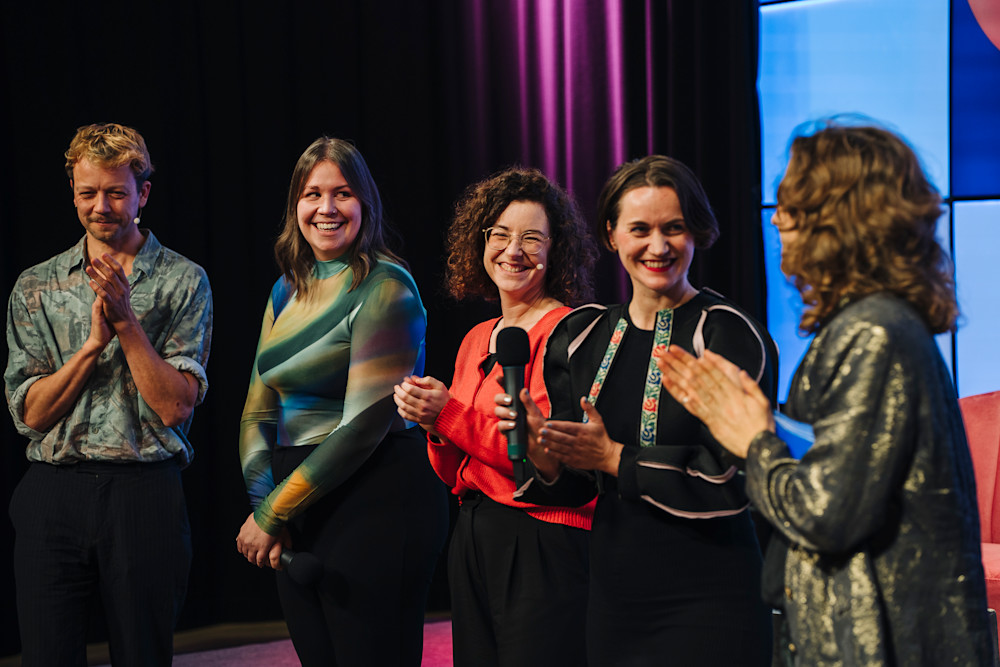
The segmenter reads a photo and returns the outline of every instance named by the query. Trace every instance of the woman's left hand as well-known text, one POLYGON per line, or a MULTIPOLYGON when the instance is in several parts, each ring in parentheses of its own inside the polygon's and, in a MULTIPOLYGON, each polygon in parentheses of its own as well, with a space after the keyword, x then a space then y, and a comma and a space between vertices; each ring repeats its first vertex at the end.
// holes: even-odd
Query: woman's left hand
POLYGON ((566 421, 546 421, 539 433, 541 445, 546 453, 570 467, 587 470, 599 470, 617 477, 623 445, 611 439, 596 408, 583 397, 580 403, 589 420, 585 423, 566 421))
POLYGON ((262 568, 266 563, 274 570, 281 569, 280 558, 283 548, 291 546, 290 538, 286 529, 278 536, 271 535, 260 529, 255 520, 252 512, 250 514, 241 528, 236 540, 238 551, 252 564, 262 568))
POLYGON ((663 386, 678 402, 707 426, 712 434, 728 451, 741 458, 746 458, 750 443, 756 435, 766 430, 774 432, 774 421, 770 401, 747 373, 718 354, 706 350, 701 358, 696 358, 677 346, 672 345, 655 359, 661 373, 663 386))
POLYGON ((417 423, 429 433, 437 435, 434 429, 434 422, 451 397, 449 390, 445 384, 431 376, 422 377, 412 376, 406 376, 400 384, 394 386, 394 401, 397 406, 397 411, 404 419, 417 423))

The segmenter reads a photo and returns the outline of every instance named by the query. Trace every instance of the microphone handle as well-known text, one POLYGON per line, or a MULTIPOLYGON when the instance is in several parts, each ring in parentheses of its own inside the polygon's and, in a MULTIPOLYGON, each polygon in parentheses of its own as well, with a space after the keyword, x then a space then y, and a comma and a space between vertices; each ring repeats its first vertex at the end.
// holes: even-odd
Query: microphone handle
POLYGON ((522 403, 519 397, 520 390, 524 387, 525 366, 521 365, 515 366, 502 366, 505 392, 512 397, 512 409, 516 411, 515 428, 507 433, 507 450, 508 458, 512 461, 521 461, 527 456, 527 440, 526 417, 522 403))
POLYGON ((293 559, 297 554, 293 551, 288 549, 283 549, 279 557, 279 561, 282 567, 286 569, 290 567, 293 559))

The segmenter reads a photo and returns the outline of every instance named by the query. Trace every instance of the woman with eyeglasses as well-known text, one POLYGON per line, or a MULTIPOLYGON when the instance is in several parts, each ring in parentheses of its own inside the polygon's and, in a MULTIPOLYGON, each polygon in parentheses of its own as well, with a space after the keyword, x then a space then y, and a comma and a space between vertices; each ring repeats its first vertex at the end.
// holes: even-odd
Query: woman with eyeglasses
MULTIPOLYGON (((776 352, 764 328, 723 297, 691 285, 687 274, 696 248, 709 248, 720 232, 700 182, 684 164, 656 154, 622 165, 605 184, 599 199, 598 231, 605 245, 618 256, 631 281, 632 297, 625 305, 581 307, 562 320, 550 336, 544 362, 544 376, 552 413, 522 392, 530 430, 529 457, 534 470, 515 496, 521 501, 573 505, 597 499, 592 528, 587 629, 588 657, 590 665, 761 666, 770 664, 770 612, 761 599, 761 556, 740 473, 720 443, 661 388, 655 357, 671 343, 697 354, 709 349, 731 357, 771 396, 776 383, 776 352)), ((500 396, 496 414, 504 431, 513 427, 510 397, 500 396)))
POLYGON ((493 410, 502 372, 495 359, 497 334, 508 326, 526 330, 531 354, 525 370, 525 387, 537 403, 548 406, 541 371, 542 350, 553 326, 571 309, 566 304, 583 302, 591 297, 591 271, 597 252, 574 203, 564 191, 535 169, 510 168, 470 187, 459 202, 448 235, 447 290, 458 299, 478 297, 499 301, 501 316, 481 323, 468 332, 460 347, 450 388, 433 377, 408 377, 394 389, 400 416, 422 424, 429 436, 429 457, 436 472, 460 499, 460 507, 449 550, 448 570, 452 607, 454 665, 461 666, 585 665, 583 630, 588 578, 588 539, 593 507, 542 507, 514 500, 513 464, 508 457, 505 437, 498 432, 493 410))

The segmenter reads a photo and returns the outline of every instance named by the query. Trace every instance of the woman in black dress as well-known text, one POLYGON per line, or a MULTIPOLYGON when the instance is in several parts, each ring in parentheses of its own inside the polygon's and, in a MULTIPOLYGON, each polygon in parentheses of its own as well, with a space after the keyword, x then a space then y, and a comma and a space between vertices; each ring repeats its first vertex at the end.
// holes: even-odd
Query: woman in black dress
MULTIPOLYGON (((584 306, 566 317, 550 336, 543 373, 553 409, 547 421, 524 391, 522 395, 530 431, 529 475, 516 494, 522 501, 579 505, 599 494, 592 528, 591 583, 587 625, 588 659, 593 665, 767 665, 770 659, 770 613, 760 598, 761 557, 739 470, 703 425, 660 389, 660 376, 653 358, 672 343, 697 354, 708 348, 736 361, 770 393, 774 392, 776 361, 773 344, 763 327, 717 293, 693 288, 687 276, 695 248, 709 247, 718 236, 718 226, 699 181, 686 166, 665 156, 651 156, 623 165, 607 182, 600 196, 598 232, 607 247, 617 253, 632 282, 630 302, 612 307, 584 306)), ((497 407, 502 429, 512 428, 510 407, 497 407)))

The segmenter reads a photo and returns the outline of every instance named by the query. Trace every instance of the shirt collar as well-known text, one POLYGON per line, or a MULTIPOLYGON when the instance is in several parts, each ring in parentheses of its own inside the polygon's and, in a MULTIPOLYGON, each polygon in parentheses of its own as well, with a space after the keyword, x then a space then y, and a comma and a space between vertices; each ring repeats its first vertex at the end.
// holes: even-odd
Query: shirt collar
MULTIPOLYGON (((140 271, 147 275, 151 274, 162 247, 158 240, 150 229, 142 229, 146 239, 133 261, 133 273, 140 271)), ((83 269, 85 260, 86 234, 73 247, 60 255, 57 261, 60 275, 64 278, 74 271, 83 269)))
POLYGON ((65 252, 60 254, 56 261, 57 265, 57 269, 61 278, 66 278, 73 270, 82 270, 84 265, 86 234, 74 246, 65 252))
POLYGON ((162 246, 151 230, 146 229, 142 230, 146 236, 146 241, 142 246, 133 262, 133 273, 140 271, 147 275, 151 275, 156 262, 160 254, 162 246))

